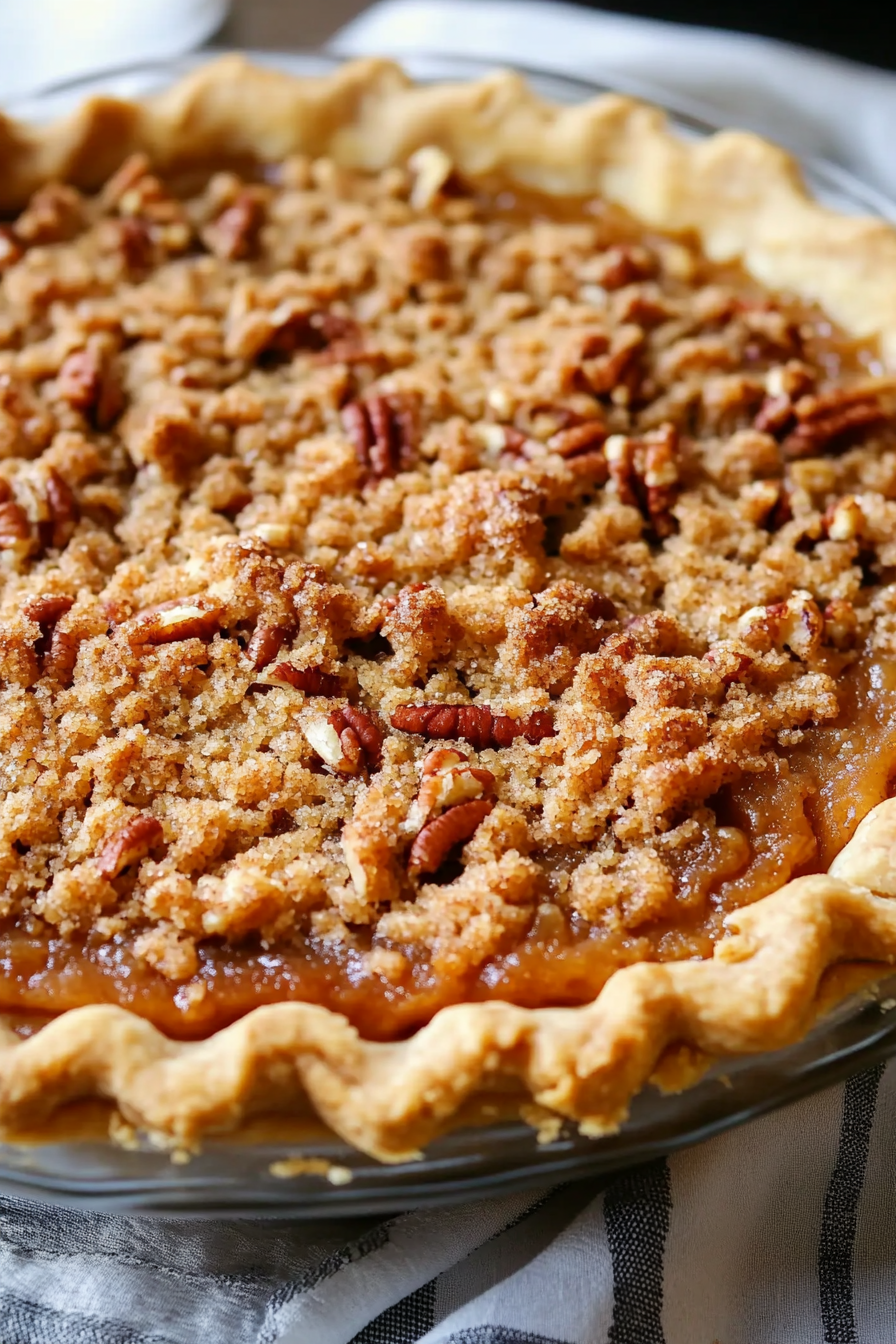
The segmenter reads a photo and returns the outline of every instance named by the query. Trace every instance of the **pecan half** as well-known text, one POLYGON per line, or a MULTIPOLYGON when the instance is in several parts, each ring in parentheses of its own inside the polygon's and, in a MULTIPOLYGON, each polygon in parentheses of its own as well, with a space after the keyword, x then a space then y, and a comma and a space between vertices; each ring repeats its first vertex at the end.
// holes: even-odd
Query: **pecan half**
POLYGON ((268 666, 276 658, 287 638, 287 631, 281 626, 259 623, 252 635, 247 645, 246 653, 254 669, 261 670, 268 666))
POLYGON ((494 799, 479 799, 458 804, 425 825, 414 840, 408 859, 408 871, 412 874, 435 873, 455 846, 470 839, 494 806, 494 799))
POLYGON ((105 429, 115 420, 123 408, 124 398, 120 382, 115 374, 111 361, 92 348, 71 353, 62 364, 57 382, 59 396, 90 419, 98 429, 105 429))
POLYGON ((337 675, 325 672, 318 667, 300 669, 287 662, 282 662, 273 667, 268 674, 268 678, 281 681, 310 696, 333 697, 344 693, 342 682, 337 675))
POLYGON ((61 684, 68 685, 76 662, 80 640, 75 634, 58 629, 58 623, 74 604, 74 598, 62 594, 37 597, 27 601, 23 609, 25 616, 39 626, 40 634, 35 647, 41 674, 51 676, 61 684))
POLYGON ((306 739, 323 761, 339 774, 357 774, 364 764, 378 764, 382 745, 382 733, 371 717, 355 707, 347 706, 332 712, 325 718, 312 719, 302 727, 306 739))
POLYGON ((343 426, 355 449, 359 461, 367 470, 370 478, 374 480, 396 475, 400 470, 410 469, 415 463, 418 436, 414 409, 409 399, 400 395, 387 396, 373 395, 363 400, 349 403, 342 411, 343 426))
POLYGON ((26 617, 41 627, 43 633, 47 633, 50 628, 65 614, 69 611, 74 604, 74 599, 67 595, 45 595, 28 600, 23 609, 26 617))
POLYGON ((487 706, 472 705, 466 706, 431 704, 405 704, 397 706, 391 717, 391 725, 398 730, 420 735, 430 739, 465 739, 476 749, 499 748, 511 745, 516 738, 523 737, 532 745, 556 733, 551 715, 546 711, 537 711, 518 721, 506 715, 497 715, 487 706))
POLYGON ((367 713, 352 706, 347 705, 335 713, 341 715, 347 726, 355 733, 368 760, 374 763, 378 762, 381 753, 383 741, 383 735, 380 729, 373 719, 367 713))
POLYGON ((163 838, 163 830, 159 821, 153 816, 144 814, 133 818, 103 844, 94 861, 99 874, 109 880, 116 877, 127 867, 142 860, 163 838))
POLYGON ((133 645, 147 644, 157 645, 195 638, 209 640, 220 628, 224 608, 212 604, 204 597, 189 597, 169 601, 141 611, 122 627, 128 642, 133 645))
POLYGON ((674 520, 670 511, 679 491, 679 436, 675 426, 667 423, 639 438, 632 438, 622 435, 612 435, 603 446, 610 477, 615 484, 621 502, 637 507, 651 524, 657 537, 666 537, 674 531, 674 520))
POLYGON ((797 421, 796 426, 782 442, 782 451, 790 459, 807 457, 844 448, 893 418, 874 392, 860 389, 844 390, 816 396, 803 396, 792 408, 797 421))
POLYGON ((47 473, 45 490, 50 519, 48 531, 47 544, 57 549, 63 549, 68 543, 80 518, 80 509, 76 498, 70 486, 53 467, 47 473))

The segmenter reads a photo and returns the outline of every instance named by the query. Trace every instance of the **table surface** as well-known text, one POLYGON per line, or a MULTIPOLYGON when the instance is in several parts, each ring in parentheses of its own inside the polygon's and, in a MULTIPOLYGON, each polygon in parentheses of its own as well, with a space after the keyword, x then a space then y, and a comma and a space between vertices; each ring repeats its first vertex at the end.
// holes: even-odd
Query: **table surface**
POLYGON ((369 5, 365 0, 300 0, 232 0, 231 15, 215 41, 234 47, 277 49, 304 48, 320 46, 340 28, 369 5))

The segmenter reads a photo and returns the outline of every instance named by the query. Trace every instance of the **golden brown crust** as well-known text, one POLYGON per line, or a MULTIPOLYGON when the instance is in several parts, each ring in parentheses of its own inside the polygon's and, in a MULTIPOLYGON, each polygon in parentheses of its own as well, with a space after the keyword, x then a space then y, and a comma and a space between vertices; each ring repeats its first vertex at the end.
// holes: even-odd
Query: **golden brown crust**
MULTIPOLYGON (((499 1002, 448 1007, 410 1040, 388 1045, 363 1041, 343 1017, 313 1005, 280 1004, 258 1010, 201 1044, 173 1043, 150 1025, 118 1007, 96 1007, 73 1010, 23 1042, 8 1028, 0 1052, 0 1121, 18 1134, 40 1126, 63 1102, 95 1094, 113 1101, 127 1121, 175 1146, 191 1147, 204 1135, 232 1131, 251 1115, 310 1104, 335 1132, 360 1149, 384 1161, 407 1161, 448 1126, 464 1100, 502 1080, 515 1080, 539 1104, 576 1122, 594 1136, 614 1131, 626 1117, 631 1097, 658 1071, 665 1048, 686 1043, 710 1058, 780 1048, 802 1036, 826 1005, 823 971, 842 962, 891 962, 896 956, 896 904, 846 879, 861 869, 868 830, 893 837, 896 802, 888 802, 868 816, 866 830, 839 855, 837 877, 800 878, 729 918, 732 936, 716 945, 713 960, 662 965, 643 963, 617 971, 594 1002, 583 1008, 529 1010, 499 1002)), ((664 1088, 693 1080, 668 1066, 661 1072, 664 1088)))
POLYGON ((466 85, 416 86, 394 63, 361 59, 321 78, 299 78, 255 67, 234 54, 208 65, 164 92, 138 104, 106 97, 91 98, 70 119, 37 129, 0 117, 0 210, 18 208, 41 183, 54 178, 92 189, 100 185, 128 154, 142 149, 165 171, 221 157, 255 156, 275 161, 295 152, 330 156, 350 168, 377 169, 404 161, 420 146, 441 145, 463 173, 499 172, 547 194, 583 196, 596 191, 657 229, 696 232, 707 255, 715 261, 740 260, 761 283, 821 304, 838 323, 859 337, 880 336, 886 359, 896 363, 896 232, 881 220, 841 216, 821 206, 806 193, 797 165, 787 153, 750 133, 732 131, 688 143, 669 132, 663 113, 627 98, 609 95, 573 107, 555 107, 538 100, 520 76, 503 71, 466 85))
MULTIPOLYGON (((876 893, 893 894, 894 805, 884 804, 873 812, 826 877, 801 878, 728 919, 735 936, 717 943, 711 961, 634 965, 616 972, 593 1003, 583 1008, 530 1010, 499 1002, 446 1008, 410 1040, 388 1045, 364 1041, 345 1019, 320 1007, 293 1003, 261 1008, 201 1044, 177 1044, 122 1008, 92 1007, 68 1012, 23 1042, 10 1026, 0 1047, 0 1124, 21 1133, 69 1099, 97 1095, 113 1100, 127 1120, 173 1143, 191 1144, 204 1134, 232 1130, 254 1112, 290 1108, 306 1098, 343 1138, 387 1161, 409 1157, 446 1126, 465 1098, 503 1078, 514 1080, 539 1103, 599 1134, 618 1126, 634 1093, 655 1073, 667 1047, 687 1043, 710 1056, 766 1050, 799 1037, 820 1011, 820 978, 827 967, 851 960, 890 962, 896 954, 896 907, 876 893)), ((226 58, 141 106, 97 98, 64 124, 35 131, 0 120, 0 206, 12 209, 49 178, 95 187, 130 153, 143 150, 164 170, 243 154, 276 160, 295 152, 329 156, 342 165, 371 169, 402 163, 420 146, 440 145, 464 174, 500 173, 543 192, 575 196, 599 193, 657 229, 694 231, 711 260, 740 260, 761 283, 819 303, 848 330, 861 338, 879 337, 885 355, 896 362, 896 236, 886 224, 837 217, 808 199, 788 156, 751 136, 733 133, 688 145, 669 134, 659 113, 621 98, 606 98, 577 109, 548 108, 509 73, 464 87, 416 88, 388 62, 358 62, 320 80, 297 81, 226 58)), ((155 842, 146 818, 123 816, 101 853, 110 873, 155 842)), ((87 398, 94 414, 107 394, 100 351, 89 369, 69 367, 61 383, 62 397, 87 398)), ((396 610, 387 618, 394 647, 410 668, 430 655, 421 642, 424 625, 396 610)), ((648 452, 663 444, 626 448, 631 460, 605 453, 618 492, 646 480, 648 452)), ((494 856, 482 840, 482 868, 524 888, 530 871, 526 856, 494 856)), ((235 256, 252 224, 248 207, 208 244, 216 255, 235 256)), ((762 609, 746 636, 776 640, 768 621, 812 624, 782 603, 762 609)), ((166 466, 153 424, 133 424, 135 458, 166 466)), ((374 476, 377 444, 370 407, 354 416, 374 476)), ((164 647, 171 610, 141 626, 144 643, 164 647)), ((564 589, 543 621, 578 620, 564 589)), ((599 872, 572 892, 583 907, 600 899, 599 872)), ((509 667, 516 654, 512 602, 502 631, 509 667)), ((158 964, 178 954, 177 946, 145 946, 143 953, 158 964)), ((646 505, 659 536, 668 512, 660 498, 646 505)), ((177 620, 214 623, 214 611, 192 607, 177 620)), ((587 562, 599 541, 583 533, 576 543, 587 562)), ((52 526, 66 527, 64 499, 50 510, 52 526)), ((846 515, 826 523, 832 538, 851 524, 846 515)), ((413 265, 428 268, 439 260, 417 249, 413 265)), ((411 920, 426 910, 426 895, 400 917, 411 920)), ((29 616, 49 639, 50 616, 29 616)), ((520 646, 519 674, 531 663, 530 649, 520 646)), ((353 833, 358 846, 367 843, 362 817, 353 833)), ((494 808, 509 830, 512 808, 494 808)), ((804 433, 818 439, 822 413, 804 433)), ((205 630, 178 626, 178 639, 205 630)), ((458 806, 492 808, 468 798, 458 806)), ((564 442, 556 452, 585 450, 564 442)), ((440 610, 432 628, 447 628, 440 610)))

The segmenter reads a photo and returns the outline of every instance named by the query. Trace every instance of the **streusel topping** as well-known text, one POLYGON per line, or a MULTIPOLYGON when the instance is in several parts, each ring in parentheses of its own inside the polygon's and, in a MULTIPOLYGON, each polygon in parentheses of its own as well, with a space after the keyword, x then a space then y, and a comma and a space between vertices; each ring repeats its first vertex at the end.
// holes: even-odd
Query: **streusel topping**
POLYGON ((414 966, 467 987, 539 930, 545 960, 560 928, 608 948, 610 961, 706 954, 726 908, 761 896, 813 862, 815 839, 804 812, 813 777, 788 763, 809 729, 837 718, 849 664, 896 654, 896 445, 893 391, 873 356, 842 339, 820 315, 706 263, 687 240, 648 236, 599 200, 558 204, 459 181, 440 151, 424 150, 406 167, 368 178, 300 158, 245 177, 222 171, 203 184, 161 183, 141 157, 126 163, 95 200, 51 184, 0 235, 0 632, 3 916, 21 930, 118 947, 174 984, 200 984, 211 948, 300 946, 351 959, 352 975, 398 985, 414 966), (777 799, 777 849, 745 821, 748 798, 777 799))

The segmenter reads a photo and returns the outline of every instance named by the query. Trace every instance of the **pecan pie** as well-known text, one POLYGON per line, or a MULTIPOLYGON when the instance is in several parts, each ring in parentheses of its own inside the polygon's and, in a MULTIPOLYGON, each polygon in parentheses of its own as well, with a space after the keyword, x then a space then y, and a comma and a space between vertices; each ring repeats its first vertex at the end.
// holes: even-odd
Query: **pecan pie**
POLYGON ((36 130, 0 122, 0 729, 2 733, 0 1125, 27 1134, 69 1102, 97 1096, 157 1140, 183 1146, 259 1113, 312 1108, 347 1140, 388 1161, 414 1154, 475 1096, 499 1091, 607 1133, 648 1079, 680 1088, 718 1055, 770 1049, 798 1038, 831 1000, 896 957, 896 802, 886 801, 896 760, 896 318, 896 234, 882 222, 840 218, 810 200, 784 154, 745 133, 682 143, 654 110, 617 97, 563 110, 542 104, 511 74, 466 86, 416 87, 388 62, 358 62, 320 80, 296 80, 226 58, 144 105, 96 99, 66 123, 36 130))

